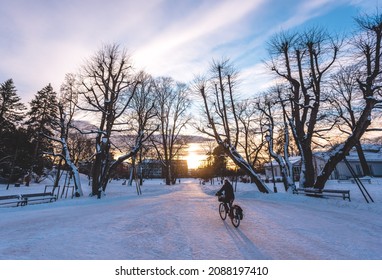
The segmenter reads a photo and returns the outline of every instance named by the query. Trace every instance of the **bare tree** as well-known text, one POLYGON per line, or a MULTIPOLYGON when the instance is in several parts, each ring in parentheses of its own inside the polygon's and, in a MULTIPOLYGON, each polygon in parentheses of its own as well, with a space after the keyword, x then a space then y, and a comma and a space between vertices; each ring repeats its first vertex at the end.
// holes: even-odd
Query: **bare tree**
POLYGON ((302 165, 300 179, 300 186, 304 187, 309 186, 313 186, 315 175, 313 160, 312 145, 322 99, 322 85, 325 74, 327 74, 336 60, 339 48, 339 44, 327 33, 321 29, 317 28, 313 28, 304 32, 296 33, 281 32, 272 38, 269 43, 269 51, 272 60, 270 66, 273 72, 279 77, 283 78, 290 86, 290 112, 291 124, 293 135, 300 152, 302 165))
POLYGON ((264 116, 256 107, 256 101, 252 99, 248 99, 241 102, 238 102, 237 107, 238 118, 240 127, 240 140, 238 143, 239 147, 244 151, 244 155, 247 162, 251 164, 255 168, 259 168, 264 162, 266 157, 265 152, 266 143, 264 126, 260 124, 263 122, 264 116))
MULTIPOLYGON (((81 134, 81 133, 74 129, 70 129, 72 130, 69 130, 69 135, 68 144, 70 148, 72 160, 77 167, 80 162, 89 162, 91 159, 93 155, 94 146, 93 139, 86 135, 81 134)), ((75 122, 73 122, 71 126, 76 126, 75 122)))
POLYGON ((157 116, 160 126, 159 135, 154 135, 151 141, 164 168, 166 182, 166 186, 174 183, 176 179, 176 173, 173 164, 173 160, 179 155, 181 150, 187 146, 186 140, 181 134, 185 129, 191 118, 188 112, 191 102, 189 95, 189 88, 184 84, 175 82, 172 78, 166 77, 161 77, 156 79, 155 86, 157 109, 157 116))
POLYGON ((59 158, 59 164, 56 175, 54 186, 57 187, 61 176, 61 169, 62 161, 65 162, 74 178, 74 184, 76 192, 76 196, 82 196, 83 194, 78 168, 73 160, 71 149, 69 146, 69 131, 72 124, 75 111, 75 105, 78 100, 78 95, 75 77, 73 74, 66 74, 65 81, 61 87, 61 95, 57 104, 53 104, 50 106, 57 106, 58 116, 50 121, 56 131, 55 135, 44 134, 42 135, 57 145, 58 143, 57 152, 48 153, 59 158))
POLYGON ((292 165, 289 159, 289 148, 290 144, 289 129, 285 107, 285 100, 282 99, 282 86, 276 86, 266 93, 264 99, 255 104, 257 109, 264 114, 266 121, 262 126, 267 128, 265 131, 268 144, 268 150, 270 155, 277 163, 280 168, 285 190, 291 192, 296 188, 293 179, 293 170, 292 165), (275 130, 276 130, 277 125, 283 133, 282 134, 283 138, 280 152, 276 151, 274 143, 277 138, 275 130))
MULTIPOLYGON (((63 159, 69 168, 74 178, 74 184, 76 192, 76 196, 83 196, 83 190, 82 192, 81 182, 78 169, 74 163, 72 159, 70 149, 68 145, 68 132, 71 125, 72 118, 73 116, 72 111, 66 111, 63 103, 58 103, 59 118, 57 122, 57 126, 59 129, 59 137, 51 137, 46 135, 44 136, 59 144, 61 148, 61 153, 55 153, 54 156, 58 156, 61 159, 63 159)), ((57 185, 58 179, 60 176, 59 171, 56 176, 56 180, 55 185, 57 185)))
POLYGON ((74 179, 75 188, 77 191, 78 195, 83 196, 79 174, 76 163, 77 163, 73 151, 74 147, 69 144, 74 142, 70 139, 70 129, 73 124, 74 118, 76 111, 76 107, 75 105, 78 101, 78 84, 76 78, 74 74, 68 74, 65 76, 65 80, 60 89, 60 95, 58 107, 59 115, 59 120, 58 125, 59 129, 60 141, 55 141, 58 142, 61 150, 61 155, 59 161, 59 165, 57 171, 55 183, 54 185, 57 186, 59 182, 59 178, 61 177, 61 169, 62 161, 64 160, 74 176, 75 180, 74 179))
POLYGON ((357 120, 350 136, 332 152, 330 158, 317 178, 315 185, 316 188, 324 188, 326 182, 338 163, 343 160, 352 148, 356 145, 372 123, 372 114, 374 110, 378 109, 382 103, 381 78, 382 69, 381 68, 382 18, 382 14, 377 12, 374 14, 368 14, 357 18, 356 21, 361 30, 361 34, 355 37, 353 42, 356 49, 358 50, 357 55, 354 59, 359 61, 357 65, 361 74, 357 79, 358 86, 362 93, 364 101, 364 107, 357 120))
MULTIPOLYGON (((335 110, 335 115, 338 129, 342 135, 348 135, 345 137, 349 137, 356 126, 356 123, 363 110, 365 104, 362 93, 359 88, 357 80, 360 76, 358 67, 354 66, 348 66, 340 69, 340 71, 331 77, 329 99, 335 110)), ((355 146, 359 157, 364 176, 370 176, 370 169, 367 163, 360 141, 355 146)))
POLYGON ((83 110, 94 114, 98 127, 96 132, 95 143, 96 148, 92 170, 92 194, 100 198, 102 191, 105 191, 110 174, 110 168, 112 160, 110 154, 112 145, 111 140, 112 134, 119 129, 114 127, 118 121, 127 109, 136 91, 139 81, 137 81, 132 69, 130 58, 125 50, 120 50, 118 45, 107 45, 100 49, 83 67, 81 78, 82 89, 80 93, 83 103, 79 107, 83 110))
POLYGON ((137 76, 137 80, 140 81, 136 89, 136 92, 132 98, 130 107, 123 118, 125 120, 119 123, 119 124, 126 127, 127 137, 125 138, 127 141, 127 148, 128 152, 121 155, 110 165, 110 172, 112 172, 118 165, 131 158, 132 163, 131 174, 129 183, 131 186, 135 167, 136 157, 141 150, 144 143, 150 139, 154 132, 155 132, 160 128, 155 122, 155 118, 157 114, 155 90, 154 82, 152 77, 146 73, 140 72, 137 76), (127 140, 132 138, 132 141, 127 140))
POLYGON ((256 172, 251 164, 242 157, 237 150, 239 141, 240 132, 239 119, 237 110, 237 106, 235 98, 237 73, 228 60, 218 62, 214 61, 211 65, 211 79, 198 78, 195 83, 195 89, 202 98, 203 102, 204 117, 206 118, 207 124, 202 127, 198 127, 199 131, 215 139, 217 143, 232 160, 238 166, 250 176, 257 186, 260 192, 269 193, 270 191, 256 172))

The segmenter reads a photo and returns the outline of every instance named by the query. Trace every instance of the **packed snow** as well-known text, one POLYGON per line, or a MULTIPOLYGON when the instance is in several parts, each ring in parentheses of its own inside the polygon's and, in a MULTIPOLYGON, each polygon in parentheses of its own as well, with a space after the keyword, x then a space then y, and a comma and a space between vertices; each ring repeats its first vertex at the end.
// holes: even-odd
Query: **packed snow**
MULTIPOLYGON (((135 186, 126 186, 121 179, 110 182, 105 195, 100 199, 89 197, 90 187, 85 176, 81 177, 84 196, 79 198, 59 198, 56 202, 14 207, 0 206, 0 259, 7 260, 246 260, 382 260, 382 179, 371 179, 371 183, 364 183, 375 202, 367 204, 356 184, 350 182, 329 181, 327 188, 336 189, 350 189, 351 202, 338 197, 316 198, 303 195, 285 193, 280 183, 277 184, 278 193, 261 194, 253 184, 238 183, 236 187, 236 202, 244 209, 244 218, 238 228, 234 228, 229 219, 222 221, 218 213, 218 202, 215 193, 221 186, 215 182, 203 184, 197 179, 182 179, 177 185, 167 186, 160 180, 146 180, 142 187, 142 195, 137 195, 135 186)), ((41 192, 46 184, 51 184, 46 182, 17 187, 11 185, 7 191, 5 185, 0 185, 0 196, 14 194, 41 192)), ((273 190, 273 184, 269 183, 268 187, 273 190)))

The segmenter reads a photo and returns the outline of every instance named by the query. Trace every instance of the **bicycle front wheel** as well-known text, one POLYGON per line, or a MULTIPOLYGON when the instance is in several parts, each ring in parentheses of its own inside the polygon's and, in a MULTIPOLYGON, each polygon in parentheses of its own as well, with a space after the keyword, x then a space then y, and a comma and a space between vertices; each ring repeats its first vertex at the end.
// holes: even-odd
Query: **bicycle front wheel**
POLYGON ((227 212, 226 212, 224 203, 220 203, 219 208, 219 214, 222 220, 225 220, 227 216, 227 212))
POLYGON ((232 211, 232 216, 231 221, 234 227, 237 227, 235 228, 239 227, 240 223, 240 217, 238 213, 236 208, 233 208, 232 211))

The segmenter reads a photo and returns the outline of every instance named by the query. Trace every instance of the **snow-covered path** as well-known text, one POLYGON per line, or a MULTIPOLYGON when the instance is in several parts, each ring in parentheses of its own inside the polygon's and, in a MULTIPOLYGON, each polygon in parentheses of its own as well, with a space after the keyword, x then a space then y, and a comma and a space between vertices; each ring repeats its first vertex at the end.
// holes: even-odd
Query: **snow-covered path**
POLYGON ((352 259, 382 259, 382 220, 379 213, 350 207, 344 208, 341 203, 346 206, 351 204, 334 199, 331 203, 301 196, 292 196, 292 199, 275 199, 271 196, 256 195, 251 197, 238 192, 236 202, 244 208, 244 219, 238 229, 234 228, 229 220, 222 221, 217 213, 218 203, 213 193, 219 187, 207 189, 193 180, 185 181, 175 186, 153 186, 143 187, 143 196, 125 195, 107 196, 100 200, 88 198, 69 200, 60 200, 51 204, 32 205, 24 207, 0 209, 0 259, 133 259, 137 260, 170 259, 352 259))
POLYGON ((104 198, 97 202, 97 208, 92 204, 68 205, 66 202, 64 211, 59 205, 60 201, 50 204, 27 206, 35 209, 35 211, 21 211, 27 208, 19 208, 6 214, 13 216, 5 219, 6 223, 2 222, 0 254, 1 259, 221 259, 261 257, 262 255, 252 250, 253 246, 250 240, 245 238, 241 230, 234 229, 229 221, 223 223, 218 214, 216 197, 210 196, 203 192, 198 184, 185 182, 179 186, 169 187, 169 191, 162 193, 150 192, 139 197, 112 199, 104 198))
POLYGON ((253 210, 254 218, 242 224, 242 231, 246 233, 248 229, 253 232, 252 242, 259 245, 263 253, 270 258, 275 259, 381 259, 382 255, 382 242, 380 236, 382 229, 382 223, 376 214, 374 218, 376 223, 369 223, 370 214, 365 212, 365 219, 361 220, 358 214, 352 215, 353 210, 349 209, 349 214, 344 215, 343 210, 339 211, 334 207, 328 207, 325 211, 312 205, 302 207, 300 203, 274 203, 257 201, 254 206, 247 206, 253 210))

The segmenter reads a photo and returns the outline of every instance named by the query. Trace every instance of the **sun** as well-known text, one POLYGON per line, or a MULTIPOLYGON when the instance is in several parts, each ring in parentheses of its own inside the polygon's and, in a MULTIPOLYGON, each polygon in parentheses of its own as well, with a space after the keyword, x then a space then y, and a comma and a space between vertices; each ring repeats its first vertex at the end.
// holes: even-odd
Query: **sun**
POLYGON ((189 153, 186 159, 187 159, 188 168, 191 169, 197 169, 200 165, 201 163, 199 158, 198 160, 198 156, 194 153, 189 153))
POLYGON ((186 157, 187 162, 189 170, 190 169, 197 169, 202 163, 205 158, 205 155, 202 153, 201 148, 199 143, 190 143, 188 149, 188 153, 186 157))

